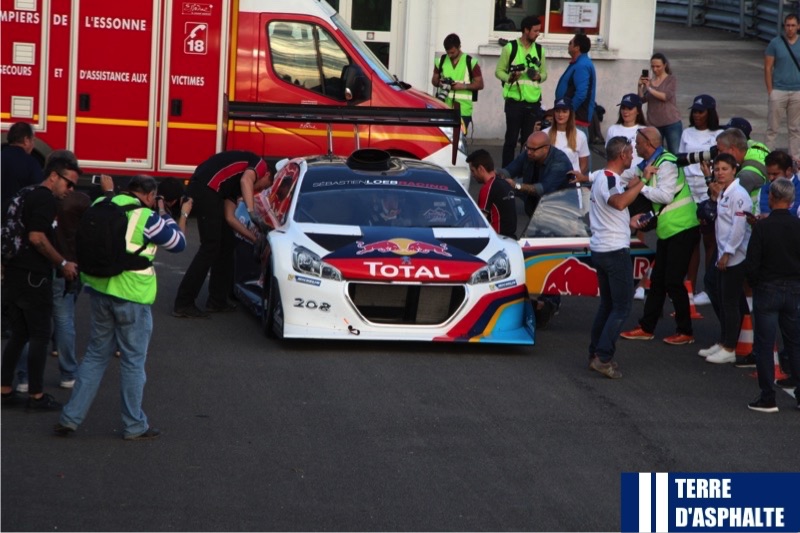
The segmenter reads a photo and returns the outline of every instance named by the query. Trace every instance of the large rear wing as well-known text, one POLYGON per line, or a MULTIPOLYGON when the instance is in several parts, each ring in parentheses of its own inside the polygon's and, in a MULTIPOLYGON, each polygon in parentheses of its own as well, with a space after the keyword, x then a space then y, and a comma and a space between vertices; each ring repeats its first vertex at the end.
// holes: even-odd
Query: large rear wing
POLYGON ((428 109, 385 107, 273 104, 241 102, 232 101, 227 104, 227 120, 259 122, 303 122, 326 123, 328 127, 328 154, 333 155, 333 138, 331 125, 336 124, 352 124, 357 150, 360 146, 358 131, 358 125, 369 125, 443 127, 453 127, 452 144, 452 164, 456 163, 461 130, 461 119, 459 106, 457 101, 452 109, 428 109))

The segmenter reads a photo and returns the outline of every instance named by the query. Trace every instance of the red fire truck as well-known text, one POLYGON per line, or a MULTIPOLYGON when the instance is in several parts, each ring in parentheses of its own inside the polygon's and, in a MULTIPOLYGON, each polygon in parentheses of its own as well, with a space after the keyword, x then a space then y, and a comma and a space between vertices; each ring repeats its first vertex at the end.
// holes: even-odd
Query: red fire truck
POLYGON ((42 158, 53 149, 73 149, 85 171, 125 175, 144 173, 160 177, 188 177, 200 161, 224 149, 247 149, 268 158, 328 153, 328 128, 332 128, 333 152, 347 155, 358 145, 438 163, 466 185, 470 176, 461 150, 454 164, 450 144, 454 130, 432 126, 413 128, 392 125, 270 121, 229 116, 229 109, 244 105, 273 104, 340 106, 345 110, 354 106, 441 110, 443 103, 393 77, 325 0, 142 0, 123 2, 100 0, 1 0, 2 50, 0 60, 0 121, 4 131, 14 122, 25 121, 35 124, 37 155, 42 158))

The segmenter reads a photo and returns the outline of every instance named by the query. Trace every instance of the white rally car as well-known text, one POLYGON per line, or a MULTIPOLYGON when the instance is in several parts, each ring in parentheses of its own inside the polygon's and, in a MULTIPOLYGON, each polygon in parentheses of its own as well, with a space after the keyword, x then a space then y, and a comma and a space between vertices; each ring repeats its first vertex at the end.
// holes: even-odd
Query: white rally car
POLYGON ((440 167, 428 163, 392 157, 384 151, 368 149, 354 152, 349 158, 322 156, 281 161, 272 188, 257 197, 257 211, 272 229, 267 236, 268 246, 262 254, 243 241, 237 250, 235 290, 238 298, 259 315, 266 334, 281 338, 307 338, 481 342, 519 344, 534 344, 534 319, 526 285, 526 273, 522 250, 516 241, 496 235, 464 188, 440 167))

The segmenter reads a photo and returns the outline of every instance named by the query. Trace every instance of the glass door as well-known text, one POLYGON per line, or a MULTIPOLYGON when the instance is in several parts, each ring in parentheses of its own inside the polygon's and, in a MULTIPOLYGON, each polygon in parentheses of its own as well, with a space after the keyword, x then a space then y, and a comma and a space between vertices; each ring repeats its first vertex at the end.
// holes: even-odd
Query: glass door
POLYGON ((360 38, 384 64, 392 72, 397 71, 397 47, 396 40, 398 21, 397 22, 399 0, 329 0, 330 4, 336 9, 360 38))

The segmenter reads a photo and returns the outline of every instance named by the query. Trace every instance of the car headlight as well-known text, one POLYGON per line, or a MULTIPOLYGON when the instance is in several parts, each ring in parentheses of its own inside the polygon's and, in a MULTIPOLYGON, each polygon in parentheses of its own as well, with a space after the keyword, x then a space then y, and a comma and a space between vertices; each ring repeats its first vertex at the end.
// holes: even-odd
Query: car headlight
MULTIPOLYGON (((459 138, 459 150, 466 155, 467 151, 465 139, 466 136, 463 133, 463 126, 462 128, 462 134, 459 138)), ((452 144, 453 136, 453 128, 440 128, 440 130, 448 139, 452 144)))
POLYGON ((301 273, 312 275, 316 277, 338 281, 342 280, 341 272, 336 268, 325 262, 316 254, 304 247, 295 245, 292 254, 292 262, 294 270, 301 273))
POLYGON ((511 276, 511 267, 509 259, 505 251, 500 251, 490 258, 486 266, 475 272, 469 280, 469 284, 473 284, 486 283, 500 280, 511 276))

